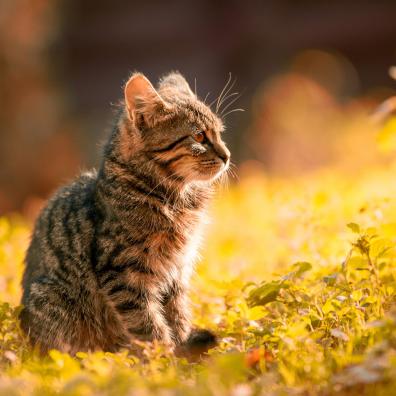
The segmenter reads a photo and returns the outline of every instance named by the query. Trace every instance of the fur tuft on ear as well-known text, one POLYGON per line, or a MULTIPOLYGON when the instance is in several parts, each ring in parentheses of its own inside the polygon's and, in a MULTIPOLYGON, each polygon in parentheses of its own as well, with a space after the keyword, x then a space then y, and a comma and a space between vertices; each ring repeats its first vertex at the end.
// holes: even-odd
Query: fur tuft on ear
POLYGON ((184 95, 195 97, 195 95, 192 91, 188 83, 184 77, 178 72, 172 72, 162 78, 159 83, 159 90, 161 91, 176 90, 180 95, 180 93, 184 95))
POLYGON ((136 119, 136 113, 140 113, 148 118, 152 118, 156 115, 154 113, 165 107, 165 103, 148 79, 142 73, 134 73, 127 82, 124 89, 125 103, 129 118, 134 122, 136 119))

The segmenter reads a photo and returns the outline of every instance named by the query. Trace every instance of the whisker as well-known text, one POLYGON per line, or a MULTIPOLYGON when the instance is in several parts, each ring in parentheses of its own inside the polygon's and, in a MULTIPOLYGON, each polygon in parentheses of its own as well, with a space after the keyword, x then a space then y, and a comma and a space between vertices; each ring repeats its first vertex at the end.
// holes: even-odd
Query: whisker
POLYGON ((227 117, 230 114, 234 112, 244 112, 245 110, 241 108, 236 108, 238 109, 234 109, 230 111, 225 114, 222 115, 223 118, 227 117))
MULTIPOLYGON (((206 101, 210 95, 210 92, 208 92, 205 97, 203 102, 206 104, 206 101)), ((209 107, 211 106, 210 104, 209 107)))
POLYGON ((194 78, 194 91, 196 97, 197 95, 197 80, 195 76, 194 78))
POLYGON ((223 96, 220 102, 219 103, 217 111, 218 112, 220 111, 221 107, 230 97, 234 96, 234 94, 239 94, 237 93, 231 93, 231 91, 235 84, 236 80, 234 80, 234 81, 230 86, 229 88, 223 96))
POLYGON ((234 103, 239 99, 241 95, 237 93, 236 92, 236 96, 225 105, 221 112, 221 115, 234 103))
MULTIPOLYGON (((231 73, 229 73, 229 75, 228 79, 225 84, 223 88, 215 101, 211 103, 211 105, 215 103, 217 100, 217 103, 218 103, 224 92, 227 88, 231 80, 231 73)), ((216 106, 217 109, 217 104, 216 106)))
POLYGON ((230 161, 229 168, 229 169, 233 169, 231 170, 237 169, 237 167, 235 163, 231 162, 230 161))
POLYGON ((233 177, 234 178, 237 180, 239 180, 239 177, 235 170, 236 169, 236 165, 234 163, 230 162, 229 169, 228 167, 227 172, 229 172, 233 177))
MULTIPOLYGON (((164 182, 168 180, 177 174, 176 173, 176 172, 171 173, 171 174, 164 178, 159 182, 147 193, 146 197, 149 197, 159 186, 164 185, 164 182)), ((154 160, 150 160, 147 162, 151 163, 155 163, 155 161, 154 160)), ((172 194, 176 191, 169 190, 171 191, 168 191, 172 194)), ((172 195, 170 195, 169 200, 171 196, 172 195)))
MULTIPOLYGON (((168 206, 172 197, 172 195, 176 192, 174 191, 170 191, 169 197, 165 197, 166 199, 165 206, 168 206)), ((174 211, 176 208, 177 204, 177 200, 174 200, 172 207, 172 211, 174 211)))
POLYGON ((216 104, 216 101, 218 101, 219 96, 217 96, 213 101, 208 104, 209 107, 212 107, 215 102, 216 104))
POLYGON ((218 184, 222 192, 223 191, 227 191, 229 187, 229 183, 228 176, 227 172, 223 172, 218 180, 218 184))
POLYGON ((227 169, 227 173, 231 175, 233 178, 235 176, 234 172, 229 168, 227 169))
POLYGON ((240 98, 240 96, 238 92, 233 92, 225 96, 222 100, 222 104, 226 102, 226 101, 234 96, 239 95, 240 98))
POLYGON ((235 171, 231 169, 228 170, 229 173, 234 179, 239 180, 239 177, 235 171))
POLYGON ((216 112, 220 112, 219 111, 222 105, 229 96, 228 96, 231 91, 235 85, 237 80, 235 79, 229 86, 227 89, 224 93, 222 97, 219 101, 216 107, 216 112))
POLYGON ((161 185, 163 185, 165 181, 170 179, 172 177, 176 175, 176 173, 174 173, 170 174, 170 175, 166 177, 162 180, 151 190, 149 192, 146 196, 147 197, 155 191, 155 189, 156 189, 161 185))
POLYGON ((224 173, 223 171, 213 183, 217 186, 219 186, 221 188, 223 187, 225 182, 226 182, 226 170, 224 173))
POLYGON ((216 111, 217 113, 218 105, 219 101, 224 93, 228 86, 231 81, 231 73, 229 73, 229 76, 227 81, 225 85, 217 98, 212 102, 211 102, 209 106, 212 107, 213 104, 217 102, 216 107, 216 111))

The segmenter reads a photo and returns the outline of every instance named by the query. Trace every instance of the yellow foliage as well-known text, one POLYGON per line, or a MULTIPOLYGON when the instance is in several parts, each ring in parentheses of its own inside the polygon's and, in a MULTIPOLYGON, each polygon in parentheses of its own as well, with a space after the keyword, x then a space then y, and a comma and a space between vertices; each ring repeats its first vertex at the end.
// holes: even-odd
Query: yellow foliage
POLYGON ((47 358, 41 359, 28 347, 18 328, 17 319, 23 261, 31 227, 18 217, 0 219, 0 298, 4 303, 0 308, 0 362, 3 373, 0 380, 0 394, 31 395, 161 394, 206 395, 247 394, 317 394, 335 394, 342 390, 358 391, 364 388, 367 395, 375 395, 379 388, 383 395, 392 394, 392 386, 396 386, 396 313, 395 247, 396 233, 396 164, 367 169, 359 174, 349 174, 335 167, 292 178, 271 177, 257 170, 243 173, 238 183, 219 193, 211 208, 212 223, 207 228, 202 248, 202 256, 192 283, 193 308, 196 325, 212 329, 220 336, 221 342, 206 361, 199 364, 191 364, 171 356, 159 346, 146 347, 147 362, 140 361, 126 350, 117 354, 99 353, 80 353, 73 358, 53 350, 47 358), (246 355, 256 348, 262 352, 246 355))

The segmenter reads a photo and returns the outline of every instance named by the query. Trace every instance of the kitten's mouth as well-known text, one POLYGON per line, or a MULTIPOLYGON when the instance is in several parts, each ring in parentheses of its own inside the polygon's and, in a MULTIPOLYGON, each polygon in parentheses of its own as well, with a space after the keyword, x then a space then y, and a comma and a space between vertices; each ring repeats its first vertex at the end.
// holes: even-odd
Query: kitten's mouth
POLYGON ((181 167, 176 171, 179 175, 183 177, 184 181, 188 183, 191 182, 212 182, 219 178, 224 172, 226 172, 229 166, 229 160, 225 161, 218 159, 211 159, 209 160, 204 160, 196 162, 188 166, 181 167))
POLYGON ((213 181, 215 180, 219 177, 227 170, 229 165, 229 161, 226 162, 217 160, 210 160, 206 161, 202 161, 198 170, 200 177, 201 180, 213 181))

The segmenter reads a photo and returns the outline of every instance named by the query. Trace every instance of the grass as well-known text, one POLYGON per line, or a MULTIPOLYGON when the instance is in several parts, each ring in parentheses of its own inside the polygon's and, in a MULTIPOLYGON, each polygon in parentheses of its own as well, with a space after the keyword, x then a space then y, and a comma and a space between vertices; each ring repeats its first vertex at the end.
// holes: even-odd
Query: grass
POLYGON ((74 358, 53 350, 47 358, 41 359, 30 349, 19 330, 17 318, 23 257, 29 238, 30 226, 18 216, 0 219, 0 395, 239 395, 392 395, 396 386, 396 191, 395 165, 368 167, 352 175, 334 167, 291 179, 269 177, 257 170, 243 170, 238 184, 219 194, 212 207, 212 222, 206 234, 202 257, 193 280, 193 306, 196 325, 214 330, 221 337, 221 344, 201 363, 192 363, 173 357, 158 344, 146 345, 144 359, 140 361, 126 351, 117 354, 101 353, 80 353, 74 358))

